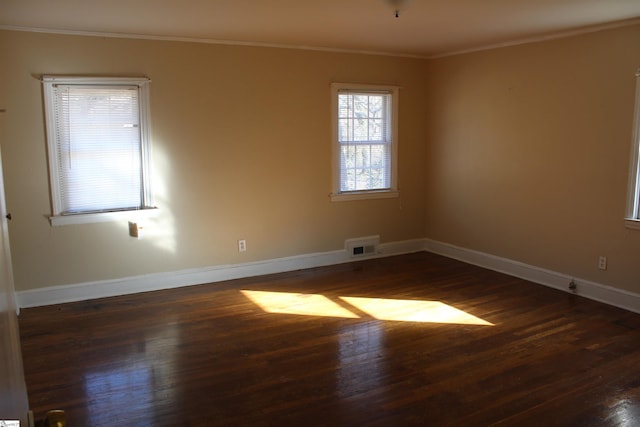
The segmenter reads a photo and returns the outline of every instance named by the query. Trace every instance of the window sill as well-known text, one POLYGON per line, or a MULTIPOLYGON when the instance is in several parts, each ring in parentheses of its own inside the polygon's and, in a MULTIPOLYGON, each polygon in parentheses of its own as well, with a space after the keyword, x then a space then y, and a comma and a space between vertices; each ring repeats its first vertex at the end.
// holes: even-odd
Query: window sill
POLYGON ((125 220, 135 220, 147 218, 155 216, 159 208, 153 207, 137 210, 133 210, 109 212, 91 213, 53 216, 49 217, 50 223, 53 227, 59 226, 105 222, 109 222, 125 220))
POLYGON ((626 228, 640 230, 640 219, 634 219, 626 218, 625 221, 625 226, 626 228))
POLYGON ((359 200, 374 199, 395 198, 399 197, 399 190, 381 190, 379 191, 361 191, 353 192, 333 193, 330 195, 331 201, 346 201, 359 200))

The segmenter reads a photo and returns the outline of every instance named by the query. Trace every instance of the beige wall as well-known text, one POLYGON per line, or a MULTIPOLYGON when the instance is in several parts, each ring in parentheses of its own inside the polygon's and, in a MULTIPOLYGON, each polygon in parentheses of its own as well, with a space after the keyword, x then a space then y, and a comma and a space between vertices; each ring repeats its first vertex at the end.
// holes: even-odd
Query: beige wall
POLYGON ((424 237, 425 187, 423 172, 426 147, 424 60, 269 48, 58 35, 0 31, 0 108, 7 109, 3 151, 8 205, 14 217, 10 228, 16 287, 20 290, 235 263, 341 249, 346 238, 379 234, 383 243, 424 237), (47 219, 50 207, 41 86, 34 76, 45 74, 116 75, 145 75, 151 78, 151 106, 156 198, 160 217, 146 224, 144 240, 129 238, 125 222, 51 227, 47 219), (350 82, 401 85, 399 168, 400 199, 330 203, 331 183, 330 82, 350 82), (248 251, 239 255, 236 241, 241 238, 247 239, 248 251))
POLYGON ((433 60, 428 63, 429 127, 426 175, 427 193, 426 236, 432 239, 500 256, 618 288, 640 292, 640 231, 625 229, 623 221, 625 209, 635 86, 635 73, 640 64, 640 25, 556 40, 433 60), (598 255, 608 256, 608 271, 597 270, 598 255))
POLYGON ((640 25, 557 40, 431 60, 265 48, 55 35, 0 31, 0 108, 6 108, 3 151, 8 205, 14 216, 11 232, 16 288, 22 290, 341 249, 346 238, 378 234, 387 242, 424 237, 512 259, 576 277, 640 293, 640 269, 636 263, 640 247, 640 231, 625 229, 623 221, 627 183, 636 70, 640 65, 640 25), (35 76, 42 74, 148 75, 152 80, 151 101, 156 193, 161 215, 146 224, 146 237, 139 241, 128 237, 125 222, 51 227, 46 218, 50 211, 41 87, 35 76), (401 199, 331 203, 327 196, 331 188, 329 83, 339 81, 401 85, 399 179, 401 199), (608 256, 608 271, 597 270, 598 255, 608 256), (239 255, 235 242, 247 238, 249 251, 239 255))

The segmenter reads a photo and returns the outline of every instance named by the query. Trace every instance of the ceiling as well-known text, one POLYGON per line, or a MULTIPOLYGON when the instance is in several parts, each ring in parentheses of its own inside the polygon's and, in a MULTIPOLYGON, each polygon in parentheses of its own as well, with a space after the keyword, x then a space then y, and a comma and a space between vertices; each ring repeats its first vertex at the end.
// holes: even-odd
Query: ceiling
POLYGON ((592 31, 604 27, 640 23, 640 0, 315 0, 20 0, 0 0, 0 28, 61 32, 138 36, 154 38, 199 40, 205 42, 221 42, 353 51, 424 57, 433 57, 560 36, 571 33, 592 31), (399 10, 399 17, 395 17, 395 10, 399 10))

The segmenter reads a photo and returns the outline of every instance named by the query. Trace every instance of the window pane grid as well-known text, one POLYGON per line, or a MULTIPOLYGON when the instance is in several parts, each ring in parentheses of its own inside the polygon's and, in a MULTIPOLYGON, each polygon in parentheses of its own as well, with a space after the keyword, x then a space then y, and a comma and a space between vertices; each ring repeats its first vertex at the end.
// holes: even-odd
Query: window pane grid
POLYGON ((388 108, 390 95, 377 93, 339 93, 338 98, 338 143, 340 147, 340 192, 390 189, 390 132, 388 108))
POLYGON ((342 146, 341 160, 341 175, 342 179, 341 186, 342 191, 356 191, 376 189, 384 189, 388 188, 389 176, 387 164, 388 152, 388 146, 381 144, 367 144, 365 145, 346 145, 342 146))

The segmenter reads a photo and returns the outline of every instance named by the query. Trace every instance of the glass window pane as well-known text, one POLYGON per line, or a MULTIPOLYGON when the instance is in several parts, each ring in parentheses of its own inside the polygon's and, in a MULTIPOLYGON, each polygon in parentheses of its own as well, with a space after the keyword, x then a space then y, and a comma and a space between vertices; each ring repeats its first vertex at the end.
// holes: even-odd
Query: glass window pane
POLYGON ((383 130, 383 123, 382 119, 370 119, 369 122, 369 141, 381 141, 384 139, 383 130))
POLYGON ((55 131, 50 134, 50 158, 54 165, 51 179, 52 191, 56 196, 54 200, 54 215, 96 212, 144 208, 146 202, 143 175, 143 137, 141 132, 140 85, 136 83, 102 83, 105 79, 96 78, 95 82, 73 81, 66 83, 47 81, 45 96, 48 100, 46 114, 55 131))
POLYGON ((360 92, 338 93, 337 137, 340 144, 339 191, 360 191, 386 189, 391 188, 391 159, 390 118, 388 108, 391 101, 391 93, 370 93, 360 92))
POLYGON ((369 116, 368 103, 369 96, 365 95, 353 95, 354 109, 354 116, 360 118, 366 118, 369 116))
POLYGON ((368 120, 364 119, 358 119, 354 121, 353 138, 354 141, 368 141, 369 137, 368 120))
POLYGON ((381 118, 383 113, 383 100, 384 96, 380 95, 381 96, 371 96, 369 102, 369 109, 370 117, 375 118, 381 118))
POLYGON ((353 130, 353 125, 352 120, 348 119, 339 119, 338 128, 338 137, 339 141, 354 141, 353 130))

